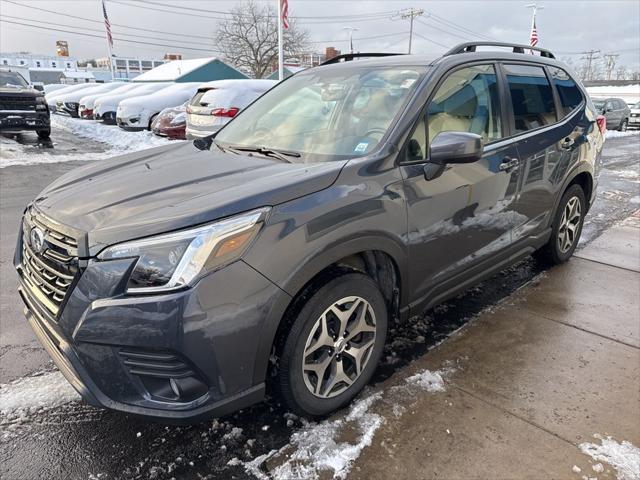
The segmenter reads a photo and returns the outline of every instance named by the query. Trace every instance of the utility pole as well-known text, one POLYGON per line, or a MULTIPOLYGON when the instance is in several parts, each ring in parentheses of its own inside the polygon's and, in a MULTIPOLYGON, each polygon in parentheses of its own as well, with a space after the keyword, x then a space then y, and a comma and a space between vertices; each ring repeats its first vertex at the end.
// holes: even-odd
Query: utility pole
POLYGON ((413 22, 415 18, 424 14, 424 10, 421 9, 410 8, 397 13, 397 17, 404 19, 410 19, 410 29, 409 44, 408 53, 411 54, 412 48, 413 22))
POLYGON ((601 52, 598 50, 591 50, 582 52, 584 56, 580 59, 587 62, 586 71, 585 70, 584 80, 592 80, 592 65, 594 60, 599 57, 595 56, 601 52))
POLYGON ((607 80, 611 80, 611 75, 615 67, 617 57, 619 57, 619 54, 614 54, 610 53, 608 54, 604 54, 603 56, 605 61, 605 65, 607 80))
POLYGON ((343 30, 348 30, 349 32, 349 39, 350 49, 350 53, 354 53, 353 42, 353 32, 359 30, 358 28, 352 27, 343 27, 343 30))

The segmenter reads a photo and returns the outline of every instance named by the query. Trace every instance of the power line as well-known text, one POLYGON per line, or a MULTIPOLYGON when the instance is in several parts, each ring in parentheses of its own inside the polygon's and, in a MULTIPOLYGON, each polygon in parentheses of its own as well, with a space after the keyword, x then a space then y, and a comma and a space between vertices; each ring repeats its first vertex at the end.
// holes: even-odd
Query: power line
MULTIPOLYGON (((97 35, 66 30, 22 23, 8 20, 0 19, 1 22, 29 27, 44 30, 61 32, 71 34, 88 37, 99 38, 104 39, 104 35, 97 35)), ((176 45, 163 44, 124 39, 118 37, 114 37, 115 40, 122 42, 145 45, 160 46, 160 47, 175 48, 176 45)), ((210 53, 212 52, 223 53, 212 48, 207 49, 188 47, 179 47, 186 50, 201 51, 210 53)))
POLYGON ((583 77, 587 80, 592 80, 593 76, 592 65, 594 60, 598 58, 596 55, 601 52, 598 50, 591 50, 582 52, 584 56, 580 59, 587 61, 585 76, 583 77))
POLYGON ((416 36, 420 37, 421 38, 437 45, 448 49, 450 46, 451 45, 446 45, 429 38, 417 32, 414 32, 416 36))
POLYGON ((430 18, 437 22, 442 23, 460 31, 464 33, 469 34, 476 37, 480 37, 489 40, 495 41, 496 40, 484 34, 474 31, 463 26, 455 23, 443 17, 439 16, 432 12, 427 12, 429 17, 430 18))
MULTIPOLYGON (((15 20, 20 20, 40 24, 51 25, 59 27, 67 27, 76 29, 81 27, 74 25, 55 23, 32 19, 1 14, 0 17, 9 18, 15 20)), ((168 39, 161 37, 157 37, 144 35, 140 35, 122 32, 113 32, 119 35, 123 35, 129 37, 135 37, 145 39, 166 41, 168 39)), ((209 44, 201 42, 194 42, 186 40, 182 40, 179 42, 189 44, 203 46, 209 46, 209 44)), ((104 33, 105 30, 82 27, 82 31, 89 31, 93 32, 104 33)))
MULTIPOLYGON (((22 4, 11 0, 1 0, 5 3, 10 3, 22 7, 66 17, 82 20, 103 25, 105 21, 101 20, 96 20, 89 18, 72 15, 29 5, 22 4)), ((159 30, 147 29, 135 26, 113 23, 111 23, 112 26, 154 33, 158 33, 170 35, 193 38, 210 39, 210 37, 199 35, 191 34, 175 33, 159 30)))
POLYGON ((431 25, 420 19, 415 20, 424 26, 425 26, 431 29, 434 29, 449 35, 469 42, 470 38, 468 36, 464 37, 460 35, 443 29, 435 25, 431 25))

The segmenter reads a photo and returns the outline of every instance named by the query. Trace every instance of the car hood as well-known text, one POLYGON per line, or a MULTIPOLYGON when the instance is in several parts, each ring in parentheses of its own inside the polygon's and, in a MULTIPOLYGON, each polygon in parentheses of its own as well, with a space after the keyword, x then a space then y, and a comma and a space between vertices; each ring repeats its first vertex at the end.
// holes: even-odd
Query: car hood
POLYGON ((14 95, 19 96, 29 96, 36 97, 43 96, 43 93, 35 89, 28 87, 10 87, 2 86, 0 89, 0 94, 3 96, 10 96, 14 95))
POLYGON ((289 163, 264 158, 227 154, 217 151, 200 151, 190 142, 175 144, 126 155, 71 171, 47 187, 35 201, 36 208, 51 219, 86 234, 89 255, 93 256, 106 245, 205 223, 227 216, 265 206, 273 206, 329 187, 335 180, 346 161, 309 164, 289 163))

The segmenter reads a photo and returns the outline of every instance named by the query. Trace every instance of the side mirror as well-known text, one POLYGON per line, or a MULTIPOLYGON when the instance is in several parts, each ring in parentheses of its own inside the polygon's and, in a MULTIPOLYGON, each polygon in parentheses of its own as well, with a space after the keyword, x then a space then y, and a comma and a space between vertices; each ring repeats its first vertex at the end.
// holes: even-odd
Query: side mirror
POLYGON ((483 151, 483 141, 481 136, 473 133, 463 132, 446 131, 439 134, 431 141, 429 162, 439 165, 467 163, 473 163, 481 158, 483 151))

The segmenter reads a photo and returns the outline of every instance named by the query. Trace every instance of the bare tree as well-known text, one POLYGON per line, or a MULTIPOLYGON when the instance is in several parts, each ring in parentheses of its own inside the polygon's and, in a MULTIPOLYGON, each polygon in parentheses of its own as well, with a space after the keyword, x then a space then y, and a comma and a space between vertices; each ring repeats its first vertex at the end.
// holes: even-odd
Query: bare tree
MULTIPOLYGON (((250 0, 232 9, 230 18, 221 24, 217 32, 216 39, 217 45, 228 61, 238 67, 251 73, 254 78, 262 78, 269 75, 277 64, 278 54, 277 13, 270 5, 258 5, 250 0)), ((283 44, 285 58, 297 56, 305 50, 309 36, 308 32, 296 26, 294 19, 289 18, 289 29, 284 29, 283 44)))

